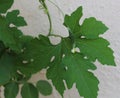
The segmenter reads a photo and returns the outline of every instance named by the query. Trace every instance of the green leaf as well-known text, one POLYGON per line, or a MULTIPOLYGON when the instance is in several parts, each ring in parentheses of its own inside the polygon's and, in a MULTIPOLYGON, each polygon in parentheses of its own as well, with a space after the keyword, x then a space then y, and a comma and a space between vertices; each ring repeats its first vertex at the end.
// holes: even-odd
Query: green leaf
POLYGON ((16 98, 17 95, 19 90, 18 84, 14 82, 11 82, 7 84, 3 87, 5 87, 4 92, 4 94, 5 98, 16 98))
POLYGON ((37 89, 33 84, 29 83, 25 83, 22 88, 21 91, 22 98, 38 98, 38 93, 37 89))
POLYGON ((15 0, 0 0, 0 13, 5 13, 12 5, 14 1, 15 0))
POLYGON ((0 29, 7 27, 8 27, 8 23, 4 16, 1 16, 0 14, 0 29))
POLYGON ((20 37, 22 34, 22 32, 18 29, 16 27, 12 27, 10 28, 6 19, 5 18, 5 17, 0 16, 0 40, 3 41, 3 42, 7 48, 8 47, 12 49, 10 50, 13 50, 17 52, 20 52, 21 50, 21 44, 19 42, 20 37))
POLYGON ((0 32, 1 37, 0 35, 0 40, 4 42, 5 46, 11 48, 9 49, 13 50, 17 52, 20 52, 21 50, 21 44, 19 42, 19 37, 20 37, 22 32, 16 28, 4 28, 6 29, 1 29, 0 32))
POLYGON ((93 17, 87 18, 86 18, 81 26, 79 23, 79 22, 82 16, 82 7, 80 7, 72 13, 71 16, 66 15, 64 21, 64 25, 68 28, 69 32, 69 35, 72 39, 74 42, 74 38, 78 37, 83 36, 88 39, 94 39, 99 37, 99 35, 105 33, 108 29, 102 22, 97 20, 93 17))
POLYGON ((96 77, 89 71, 87 70, 95 70, 96 68, 87 58, 87 60, 81 55, 77 53, 78 54, 72 54, 71 51, 72 47, 71 46, 72 42, 68 39, 70 38, 64 38, 66 39, 62 39, 61 44, 62 44, 60 48, 61 52, 59 54, 53 62, 51 62, 50 67, 47 71, 47 78, 52 80, 52 82, 55 87, 62 96, 63 96, 65 88, 64 81, 65 80, 69 89, 72 88, 73 84, 76 83, 76 86, 81 96, 84 96, 86 98, 96 98, 97 96, 98 87, 98 83, 99 83, 96 77), (86 92, 89 92, 87 95, 86 92), (59 55, 61 54, 62 56, 59 55))
POLYGON ((71 54, 64 57, 63 59, 63 63, 66 67, 66 73, 64 75, 66 83, 69 89, 72 88, 73 84, 76 83, 76 87, 78 90, 79 94, 85 98, 97 98, 98 84, 99 82, 92 72, 91 72, 87 70, 95 70, 96 68, 88 59, 84 59, 84 57, 78 53, 74 53, 76 54, 71 54))
POLYGON ((49 64, 53 56, 55 56, 56 57, 58 53, 58 48, 59 50, 60 45, 52 45, 49 40, 50 39, 46 37, 41 35, 39 38, 35 38, 29 42, 28 43, 25 48, 24 52, 18 57, 18 60, 17 65, 18 65, 21 72, 25 74, 32 74, 37 72, 44 68, 48 67, 49 64))
POLYGON ((65 43, 65 41, 68 41, 64 39, 64 41, 62 41, 62 50, 64 54, 65 52, 65 57, 63 58, 59 58, 59 56, 57 60, 57 58, 52 62, 50 67, 47 71, 47 77, 48 79, 52 79, 53 84, 62 96, 63 96, 64 90, 65 90, 65 86, 63 81, 65 80, 69 89, 73 87, 72 86, 75 82, 77 86, 77 88, 79 92, 82 96, 85 96, 85 98, 91 98, 92 95, 92 98, 96 98, 98 89, 98 82, 97 78, 90 72, 86 70, 90 69, 94 69, 93 70, 97 68, 88 60, 82 59, 84 58, 80 55, 76 54, 77 55, 73 54, 70 55, 70 51, 71 49, 69 45, 69 43, 65 43), (87 83, 89 87, 91 88, 89 89, 85 89, 82 91, 80 90, 84 88, 80 86, 83 86, 84 84, 85 88, 87 87, 86 85, 87 83), (91 94, 91 90, 94 91, 96 92, 91 94), (89 91, 88 95, 84 95, 89 91), (83 81, 81 82, 81 79, 83 79, 83 81), (84 81, 83 77, 84 78, 86 79, 84 81), (80 82, 82 83, 80 85, 79 81, 80 82), (81 72, 81 77, 80 75, 81 72), (82 75, 85 74, 87 75, 82 75), (90 97, 87 96, 89 95, 90 97), (85 81, 86 83, 84 83, 85 81), (69 46, 66 46, 67 45, 69 46), (67 52, 69 53, 66 53, 67 52))
POLYGON ((13 10, 12 12, 8 12, 6 16, 6 18, 9 22, 10 25, 11 23, 18 27, 22 26, 26 26, 27 24, 24 19, 23 17, 17 15, 21 14, 20 13, 19 10, 13 10))
POLYGON ((108 29, 102 22, 97 20, 93 17, 85 19, 83 23, 80 28, 82 28, 80 30, 80 34, 83 36, 85 36, 85 38, 90 39, 94 39, 99 37, 99 35, 105 33, 108 29))
POLYGON ((113 52, 108 46, 109 46, 109 42, 106 40, 102 38, 97 38, 99 39, 91 39, 93 40, 87 39, 77 39, 76 41, 77 47, 81 48, 80 49, 81 54, 82 53, 90 59, 94 61, 96 60, 94 59, 96 59, 103 64, 114 65, 115 65, 114 59, 113 52))
POLYGON ((5 54, 1 57, 0 62, 0 85, 6 84, 8 81, 9 83, 9 81, 14 74, 16 70, 16 68, 14 64, 14 58, 11 56, 7 54, 5 54))
POLYGON ((47 78, 52 80, 52 82, 56 89, 61 95, 62 96, 63 96, 65 89, 64 81, 62 80, 64 80, 63 75, 65 71, 65 69, 63 65, 62 65, 60 61, 56 60, 52 62, 50 67, 47 71, 47 78))
POLYGON ((78 9, 71 14, 71 16, 66 15, 64 20, 64 24, 68 29, 70 34, 73 33, 75 34, 79 32, 80 30, 79 20, 81 19, 82 15, 82 7, 79 7, 78 9))
POLYGON ((52 92, 52 88, 50 84, 48 84, 50 83, 44 80, 39 80, 41 81, 38 81, 36 85, 40 93, 46 96, 51 94, 52 92))
MULTIPOLYGON (((106 32, 108 28, 101 22, 92 17, 85 19, 82 25, 78 24, 82 16, 82 7, 80 7, 70 15, 65 16, 64 24, 68 29, 69 33, 69 37, 65 38, 61 38, 61 42, 57 45, 53 45, 50 41, 48 36, 46 37, 41 34, 38 38, 34 38, 30 36, 25 36, 17 27, 23 26, 27 25, 23 17, 19 16, 19 10, 14 10, 10 12, 6 13, 6 11, 10 8, 13 3, 13 0, 2 0, 0 3, 0 59, 0 85, 5 85, 5 98, 15 98, 18 92, 18 84, 14 82, 9 82, 14 79, 23 83, 25 83, 22 87, 21 92, 22 98, 38 98, 38 90, 44 95, 48 95, 52 93, 52 88, 50 84, 46 81, 42 80, 37 82, 37 89, 32 83, 26 83, 30 79, 31 75, 43 69, 48 69, 46 74, 48 79, 51 79, 53 84, 62 97, 66 88, 65 83, 68 89, 72 88, 73 84, 76 84, 76 88, 77 88, 80 95, 85 98, 97 98, 98 86, 99 82, 97 78, 94 76, 93 71, 97 68, 93 63, 96 59, 103 64, 115 65, 114 59, 113 52, 109 47, 109 43, 104 39, 103 39, 98 36, 106 32), (81 50, 71 53, 72 50, 76 50, 77 47, 81 50)), ((40 0, 41 4, 45 0, 40 0)))
POLYGON ((22 49, 21 53, 23 50, 24 50, 28 43, 30 43, 34 38, 31 36, 27 35, 23 35, 21 36, 20 37, 19 42, 20 46, 22 49))
POLYGON ((28 35, 23 35, 21 36, 20 37, 20 42, 23 44, 24 48, 27 44, 28 43, 32 40, 33 40, 33 37, 28 35))
POLYGON ((60 44, 61 44, 59 48, 58 47, 58 51, 57 53, 56 51, 57 55, 53 62, 50 63, 50 66, 47 71, 47 78, 52 80, 53 85, 54 85, 57 90, 60 94, 61 94, 62 98, 65 90, 64 79, 64 77, 63 77, 66 70, 65 71, 65 67, 62 63, 62 57, 70 53, 71 53, 72 46, 71 43, 72 43, 70 39, 69 38, 66 38, 62 39, 62 40, 60 44))

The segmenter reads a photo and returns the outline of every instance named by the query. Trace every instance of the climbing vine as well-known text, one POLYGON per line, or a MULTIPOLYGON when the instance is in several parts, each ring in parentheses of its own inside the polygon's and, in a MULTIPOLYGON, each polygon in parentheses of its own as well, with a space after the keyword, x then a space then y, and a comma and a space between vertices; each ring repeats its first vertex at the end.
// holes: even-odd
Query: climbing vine
POLYGON ((35 83, 31 83, 28 81, 32 75, 42 70, 42 69, 46 69, 46 75, 48 80, 51 80, 56 89, 60 94, 63 98, 64 91, 66 90, 65 83, 67 87, 70 90, 75 82, 76 88, 81 96, 85 98, 97 98, 99 88, 98 87, 99 81, 93 72, 96 68, 94 63, 97 59, 101 64, 115 66, 114 58, 112 49, 109 46, 109 42, 105 39, 99 36, 100 35, 105 33, 109 29, 105 24, 93 17, 88 18, 84 19, 83 23, 80 26, 79 22, 83 14, 83 9, 81 6, 74 11, 71 15, 65 15, 64 21, 63 25, 68 29, 69 37, 63 37, 60 35, 55 35, 52 29, 52 23, 49 11, 45 0, 38 0, 44 9, 48 18, 50 25, 49 33, 45 36, 40 34, 36 37, 26 35, 18 28, 23 26, 27 26, 27 24, 23 17, 18 14, 20 14, 19 10, 8 11, 14 3, 14 0, 0 0, 0 85, 4 87, 4 94, 5 98, 16 98, 17 95, 20 89, 20 85, 22 85, 21 90, 21 94, 22 98, 39 98, 39 92, 44 95, 50 95, 52 92, 52 88, 50 84, 45 80, 40 80, 35 83), (61 42, 55 46, 51 43, 49 38, 50 36, 59 37, 61 38, 61 42))

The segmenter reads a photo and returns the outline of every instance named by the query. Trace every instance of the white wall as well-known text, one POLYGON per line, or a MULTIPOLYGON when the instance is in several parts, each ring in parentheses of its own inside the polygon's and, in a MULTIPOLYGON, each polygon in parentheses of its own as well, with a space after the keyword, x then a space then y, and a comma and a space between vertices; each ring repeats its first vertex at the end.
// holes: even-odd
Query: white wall
MULTIPOLYGON (((69 14, 73 11, 79 6, 83 6, 84 12, 83 10, 84 14, 83 18, 93 16, 100 20, 102 20, 109 28, 109 29, 104 36, 105 38, 109 40, 111 44, 110 47, 115 51, 114 56, 115 54, 115 60, 117 64, 117 67, 113 67, 103 66, 101 64, 97 64, 98 69, 95 71, 95 75, 99 78, 100 82, 99 87, 100 90, 98 94, 98 98, 120 98, 120 53, 120 8, 120 0, 50 0, 56 3, 63 11, 65 13, 69 14)), ((25 18, 28 24, 28 26, 21 29, 27 34, 31 34, 35 36, 40 33, 45 34, 47 34, 49 26, 46 15, 45 15, 41 9, 40 11, 38 7, 39 5, 38 0, 15 0, 15 3, 13 7, 21 10, 21 13, 25 18)), ((57 8, 50 3, 48 1, 48 3, 52 18, 54 27, 54 32, 57 34, 62 34, 63 36, 67 36, 68 34, 66 29, 62 26, 63 18, 57 8)), ((83 98, 78 96, 77 90, 73 89, 72 90, 65 92, 65 98, 83 98)), ((61 98, 55 90, 51 96, 45 97, 39 97, 42 98, 61 98)), ((43 74, 33 76, 33 77, 32 81, 38 78, 39 77, 44 78, 44 73, 41 73, 43 74)), ((20 97, 19 97, 17 98, 22 98, 20 97)))

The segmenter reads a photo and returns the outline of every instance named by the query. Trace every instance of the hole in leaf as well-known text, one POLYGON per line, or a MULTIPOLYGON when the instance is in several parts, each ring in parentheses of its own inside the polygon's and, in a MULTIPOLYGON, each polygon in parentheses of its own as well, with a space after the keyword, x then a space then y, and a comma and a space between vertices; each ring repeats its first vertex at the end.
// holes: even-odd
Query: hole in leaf
POLYGON ((16 27, 12 24, 8 25, 11 27, 16 27))
POLYGON ((66 72, 68 69, 68 67, 66 65, 65 68, 66 72))
POLYGON ((17 72, 18 74, 22 74, 18 69, 17 72))
POLYGON ((65 54, 63 54, 62 57, 63 59, 65 56, 65 54))
POLYGON ((88 59, 88 57, 86 56, 84 56, 84 59, 88 59))
POLYGON ((73 53, 75 53, 76 52, 74 47, 71 51, 73 53))
POLYGON ((22 48, 21 50, 22 54, 26 48, 22 48))
POLYGON ((77 50, 75 51, 80 53, 80 48, 76 47, 75 49, 77 50))
POLYGON ((23 64, 27 64, 29 62, 27 60, 23 60, 22 62, 23 64))
POLYGON ((81 38, 85 38, 85 36, 81 36, 81 38))
POLYGON ((31 62, 35 61, 33 60, 35 59, 30 59, 31 62))
POLYGON ((68 88, 67 87, 66 80, 63 80, 64 85, 67 90, 68 88))
POLYGON ((76 48, 74 48, 70 51, 73 53, 79 52, 80 54, 80 50, 77 46, 76 48))
POLYGON ((50 61, 51 62, 53 62, 55 58, 55 56, 53 56, 50 61))
POLYGON ((24 52, 23 48, 22 50, 21 48, 21 52, 24 52))

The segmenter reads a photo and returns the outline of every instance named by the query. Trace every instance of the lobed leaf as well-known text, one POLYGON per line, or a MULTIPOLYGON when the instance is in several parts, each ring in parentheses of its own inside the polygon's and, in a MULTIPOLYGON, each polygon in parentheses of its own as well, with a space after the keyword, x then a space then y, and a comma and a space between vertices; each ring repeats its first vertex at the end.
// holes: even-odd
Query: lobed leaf
POLYGON ((66 15, 64 21, 64 25, 68 28, 69 32, 70 33, 74 33, 74 34, 79 32, 80 30, 79 20, 81 19, 82 15, 82 7, 80 7, 76 9, 77 10, 73 12, 70 16, 66 15))
POLYGON ((82 7, 80 7, 74 11, 70 16, 66 15, 64 21, 64 25, 68 28, 69 34, 69 36, 73 38, 73 39, 75 38, 79 38, 77 37, 83 36, 88 39, 94 39, 99 37, 99 35, 105 33, 108 29, 102 22, 97 20, 93 17, 87 18, 86 18, 81 26, 79 23, 79 22, 82 16, 82 7))
POLYGON ((20 37, 22 34, 22 33, 18 28, 14 27, 9 27, 9 24, 5 17, 1 16, 0 17, 0 36, 1 34, 0 39, 4 44, 5 46, 10 48, 10 49, 14 51, 19 52, 21 51, 21 43, 19 41, 20 37))
POLYGON ((80 33, 82 36, 86 36, 84 37, 88 39, 93 39, 98 38, 100 34, 104 34, 108 29, 105 25, 106 24, 104 24, 100 21, 96 20, 94 17, 90 17, 90 18, 85 19, 83 23, 80 28, 80 33))
POLYGON ((66 72, 64 75, 65 80, 67 85, 69 89, 72 88, 73 84, 76 83, 76 87, 78 90, 79 94, 85 98, 97 98, 98 86, 99 81, 98 80, 94 75, 92 72, 88 71, 89 70, 94 70, 96 69, 95 65, 90 62, 89 60, 85 59, 84 59, 82 55, 78 53, 74 53, 76 54, 69 54, 69 55, 64 57, 63 60, 63 64, 67 67, 66 72))
MULTIPOLYGON (((22 79, 22 82, 26 82, 30 78, 31 74, 33 74, 45 68, 48 70, 46 74, 48 79, 51 79, 53 84, 63 98, 64 91, 66 90, 64 82, 66 84, 68 89, 72 88, 73 84, 75 83, 78 90, 79 94, 85 98, 97 98, 98 87, 99 81, 95 76, 92 71, 96 69, 96 67, 93 63, 96 59, 103 64, 115 65, 114 59, 113 52, 109 47, 109 43, 104 39, 98 36, 104 33, 109 29, 101 22, 92 17, 87 18, 83 21, 82 25, 78 24, 82 16, 82 7, 80 7, 74 11, 71 15, 66 15, 64 20, 64 24, 68 29, 69 33, 69 37, 65 38, 61 38, 61 42, 57 45, 52 45, 48 37, 41 35, 37 38, 34 38, 30 36, 25 36, 17 27, 23 26, 27 25, 23 17, 19 16, 19 10, 14 10, 10 12, 6 13, 11 6, 13 4, 13 0, 0 0, 0 12, 1 14, 5 13, 6 17, 0 14, 0 57, 1 57, 0 62, 0 74, 2 74, 0 77, 0 85, 5 85, 5 98, 15 98, 18 92, 18 84, 14 82, 7 83, 14 77, 18 81, 22 79), (81 50, 73 53, 70 51, 75 48, 79 48, 81 50), (17 73, 16 70, 18 70, 22 73, 17 73), (13 27, 10 25, 13 24, 13 27), (15 57, 11 56, 14 55, 15 57), (9 53, 4 52, 10 52, 9 53)), ((37 82, 37 89, 32 83, 25 83, 22 87, 21 92, 22 98, 38 98, 38 90, 44 95, 48 95, 52 93, 52 88, 48 82, 42 80, 37 82)), ((43 0, 39 2, 45 2, 43 0)))
POLYGON ((23 17, 17 15, 21 14, 20 13, 19 10, 13 10, 12 12, 8 12, 6 16, 7 21, 8 19, 9 24, 12 24, 18 27, 22 26, 26 26, 27 24, 23 17))
POLYGON ((77 47, 81 48, 80 49, 81 54, 82 53, 90 59, 90 60, 95 61, 97 59, 99 59, 97 60, 103 64, 111 65, 115 65, 113 53, 113 51, 108 47, 109 43, 108 41, 102 38, 97 38, 99 39, 92 39, 94 40, 86 39, 77 39, 76 42, 77 47))
MULTIPOLYGON (((68 38, 66 38, 61 41, 62 46, 61 48, 62 52, 60 52, 66 56, 62 57, 58 57, 51 63, 50 67, 47 71, 47 77, 48 79, 52 79, 53 84, 61 95, 63 96, 65 88, 64 82, 63 81, 65 80, 69 89, 72 88, 73 84, 76 83, 76 86, 80 94, 81 95, 85 97, 86 98, 96 98, 98 89, 98 83, 99 83, 97 79, 92 73, 88 71, 89 69, 94 70, 97 68, 91 63, 91 61, 84 59, 84 57, 78 53, 74 54, 71 53, 71 45, 69 45, 70 41, 69 42, 68 38), (89 92, 87 95, 86 92, 89 92), (82 88, 85 87, 85 89, 82 88), (94 93, 92 92, 95 91, 94 93)), ((72 42, 71 43, 72 45, 72 42)))

